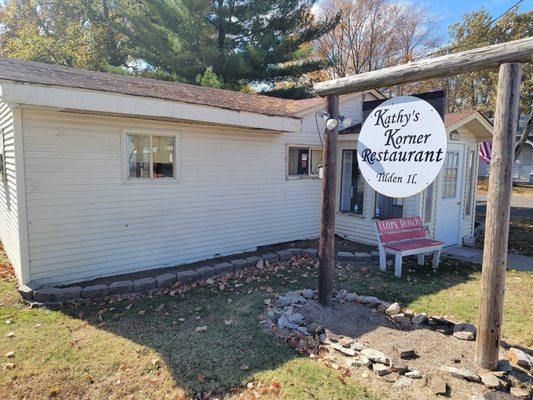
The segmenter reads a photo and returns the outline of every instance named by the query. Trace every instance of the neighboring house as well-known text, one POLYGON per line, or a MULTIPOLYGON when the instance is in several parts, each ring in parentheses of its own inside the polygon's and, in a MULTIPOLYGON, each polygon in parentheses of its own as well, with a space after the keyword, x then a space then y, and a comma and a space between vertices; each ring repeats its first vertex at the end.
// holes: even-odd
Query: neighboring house
MULTIPOLYGON (((322 159, 323 120, 316 114, 324 108, 324 99, 288 100, 196 86, 73 69, 0 57, 0 150, 2 165, 0 188, 0 237, 22 284, 68 283, 112 275, 181 264, 255 249, 259 246, 300 239, 315 238, 319 235, 321 183, 318 172, 322 159)), ((447 181, 441 177, 429 195, 422 194, 401 200, 380 198, 360 178, 349 156, 356 143, 356 134, 341 135, 339 149, 339 191, 337 233, 365 243, 375 243, 372 225, 376 207, 380 208, 380 217, 423 215, 431 232, 440 238, 448 231, 458 230, 447 243, 461 243, 461 237, 472 233, 475 184, 468 171, 475 170, 477 142, 487 139, 482 122, 471 120, 446 126, 459 132, 459 141, 451 141, 447 165, 447 181), (452 211, 456 213, 460 228, 450 223, 452 211), (440 200, 442 187, 446 188, 445 201, 440 200), (360 201, 360 208, 355 211, 352 201, 360 201)), ((377 90, 341 96, 340 114, 361 122, 362 100, 384 98, 377 90)))
MULTIPOLYGON (((519 156, 516 160, 513 166, 513 180, 520 182, 530 182, 533 176, 533 141, 527 140, 519 156)), ((478 177, 488 177, 489 173, 489 164, 484 160, 481 157, 479 161, 478 177)), ((525 125, 527 123, 528 115, 522 115, 519 121, 519 125, 517 131, 516 142, 518 143, 525 125)))

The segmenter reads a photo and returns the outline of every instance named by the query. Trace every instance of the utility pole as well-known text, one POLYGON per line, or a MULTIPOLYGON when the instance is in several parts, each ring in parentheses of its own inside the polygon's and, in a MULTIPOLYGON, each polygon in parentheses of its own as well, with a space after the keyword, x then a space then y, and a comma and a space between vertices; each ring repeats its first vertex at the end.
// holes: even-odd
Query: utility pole
MULTIPOLYGON (((334 247, 335 235, 335 209, 336 187, 336 175, 337 141, 338 131, 337 124, 333 130, 325 129, 323 148, 323 169, 322 192, 319 248, 319 299, 322 305, 326 306, 330 306, 332 302, 333 286, 334 247)), ((339 113, 339 95, 327 96, 327 112, 330 118, 338 121, 339 113)))

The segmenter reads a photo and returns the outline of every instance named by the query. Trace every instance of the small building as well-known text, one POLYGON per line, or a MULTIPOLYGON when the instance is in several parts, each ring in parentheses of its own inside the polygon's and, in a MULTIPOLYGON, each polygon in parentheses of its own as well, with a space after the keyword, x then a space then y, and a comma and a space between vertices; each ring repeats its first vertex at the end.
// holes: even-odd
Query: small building
MULTIPOLYGON (((264 245, 318 237, 319 232, 323 122, 318 115, 324 108, 324 99, 290 100, 161 81, 73 69, 0 57, 0 238, 22 284, 72 283, 107 276, 177 265, 252 250, 264 245)), ((424 193, 405 199, 391 199, 375 194, 359 175, 354 155, 357 133, 340 134, 337 234, 365 243, 374 243, 373 219, 400 216, 423 215, 431 234, 449 244, 458 244, 473 231, 475 184, 472 171, 477 171, 477 142, 487 140, 491 126, 478 114, 445 123, 451 134, 446 165, 438 180, 424 193)), ((360 123, 363 101, 384 98, 377 90, 341 96, 340 113, 360 123)))

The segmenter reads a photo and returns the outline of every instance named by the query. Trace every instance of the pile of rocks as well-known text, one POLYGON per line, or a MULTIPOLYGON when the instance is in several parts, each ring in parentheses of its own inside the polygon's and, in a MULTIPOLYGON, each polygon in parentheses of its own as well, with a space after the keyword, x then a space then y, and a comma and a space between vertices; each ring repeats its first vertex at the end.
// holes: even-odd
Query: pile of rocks
MULTIPOLYGON (((331 357, 329 361, 334 360, 334 366, 340 363, 349 368, 366 367, 384 379, 398 386, 409 386, 414 379, 425 379, 428 387, 436 394, 445 395, 449 389, 446 382, 438 373, 427 377, 419 371, 409 367, 407 360, 418 357, 414 348, 393 347, 394 354, 385 354, 348 337, 338 335, 311 321, 306 321, 304 316, 298 311, 308 302, 317 302, 317 293, 310 289, 292 291, 278 297, 269 303, 267 318, 280 337, 287 339, 297 350, 310 353, 313 358, 322 349, 331 349, 335 357, 331 357)), ((423 328, 435 330, 462 340, 475 340, 476 330, 474 325, 467 323, 455 323, 439 316, 429 316, 423 313, 414 313, 401 307, 399 303, 390 303, 373 296, 365 296, 341 290, 335 292, 333 301, 343 303, 355 302, 374 308, 403 329, 418 329, 423 328)), ((529 372, 533 365, 533 358, 521 349, 511 348, 509 352, 509 362, 501 362, 497 371, 485 371, 477 373, 468 369, 445 366, 440 367, 442 374, 482 384, 491 390, 507 391, 519 398, 529 398, 529 390, 519 386, 523 383, 515 380, 507 374, 517 367, 529 372)))

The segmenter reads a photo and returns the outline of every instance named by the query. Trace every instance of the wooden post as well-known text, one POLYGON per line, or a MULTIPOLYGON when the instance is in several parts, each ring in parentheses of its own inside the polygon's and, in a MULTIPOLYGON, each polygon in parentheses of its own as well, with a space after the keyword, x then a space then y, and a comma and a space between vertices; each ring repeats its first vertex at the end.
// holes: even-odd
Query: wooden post
POLYGON ((483 257, 480 313, 476 347, 476 362, 478 366, 489 369, 495 369, 498 362, 499 343, 502 323, 508 243, 509 224, 512 187, 512 168, 514 161, 514 147, 518 116, 520 73, 522 66, 518 63, 509 63, 500 65, 495 116, 487 200, 486 223, 483 257))
MULTIPOLYGON (((322 192, 319 248, 319 300, 323 306, 330 306, 332 302, 333 284, 334 249, 335 233, 336 166, 337 150, 337 140, 338 130, 336 126, 333 130, 325 129, 323 148, 323 169, 322 192)), ((333 95, 327 97, 327 111, 330 115, 329 119, 338 119, 339 115, 339 96, 333 95)))

